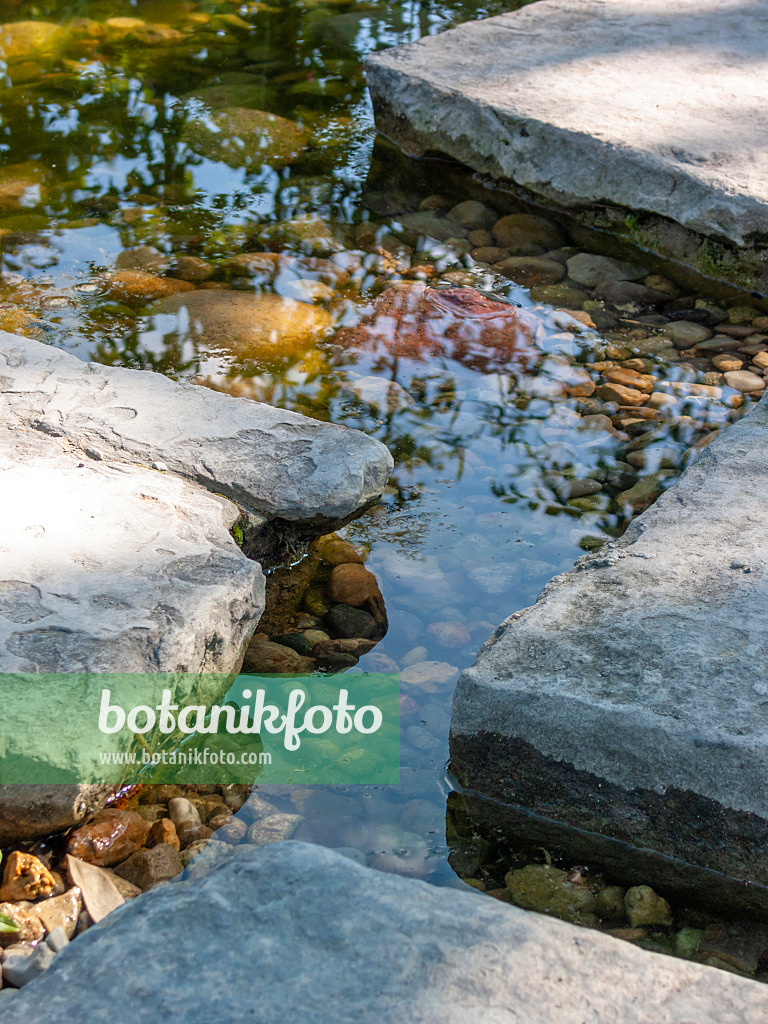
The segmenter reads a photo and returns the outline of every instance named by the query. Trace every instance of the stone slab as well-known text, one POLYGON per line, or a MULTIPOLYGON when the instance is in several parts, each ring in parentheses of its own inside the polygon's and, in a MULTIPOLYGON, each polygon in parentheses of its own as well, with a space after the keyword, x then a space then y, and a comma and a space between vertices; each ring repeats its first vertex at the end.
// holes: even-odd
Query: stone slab
POLYGON ((542 0, 524 8, 370 56, 366 64, 379 129, 416 154, 442 152, 494 178, 512 181, 565 206, 604 201, 670 218, 694 231, 743 243, 768 233, 768 122, 763 114, 768 104, 768 14, 761 3, 736 0, 643 0, 542 0))
POLYGON ((509 906, 475 892, 436 888, 423 882, 377 872, 324 848, 289 842, 244 849, 200 881, 173 882, 136 899, 75 940, 58 955, 46 974, 0 1004, 2 1024, 66 1024, 85 1015, 90 1024, 143 1024, 147 1021, 228 1022, 332 1024, 477 1024, 553 1024, 600 1024, 621 1020, 622 1024, 762 1024, 768 1015, 768 989, 758 983, 684 961, 653 954, 607 936, 509 906))
POLYGON ((159 374, 82 362, 66 352, 0 331, 0 419, 63 439, 92 458, 117 459, 147 465, 161 461, 174 473, 235 501, 241 507, 266 517, 319 525, 348 518, 382 494, 394 462, 385 445, 359 431, 318 421, 246 399, 233 398, 190 383, 177 383, 159 374))
MULTIPOLYGON (((35 430, 0 428, 0 673, 138 672, 160 681, 159 673, 189 673, 182 696, 213 700, 221 695, 210 690, 211 673, 235 673, 241 666, 244 649, 264 608, 265 579, 260 566, 242 553, 229 533, 241 513, 233 503, 182 479, 126 463, 92 460, 58 439, 35 430)), ((10 749, 21 757, 29 740, 31 756, 40 756, 40 698, 65 703, 70 713, 65 720, 78 731, 73 737, 63 728, 45 736, 45 752, 51 766, 61 772, 70 766, 73 749, 107 750, 115 739, 97 732, 100 683, 73 679, 71 685, 44 696, 38 689, 28 700, 25 689, 1 682, 3 719, 0 729, 0 758, 10 749), (85 713, 79 719, 70 712, 79 704, 85 713)), ((0 786, 0 843, 63 830, 95 811, 115 787, 90 785, 0 786)))
POLYGON ((452 767, 462 785, 495 801, 527 807, 550 818, 738 877, 768 883, 768 667, 764 654, 768 640, 768 534, 765 515, 768 498, 768 402, 764 399, 743 419, 715 440, 656 503, 631 524, 624 537, 579 560, 572 571, 552 579, 533 606, 505 621, 460 678, 454 700, 451 729, 452 767))
POLYGON ((4 496, 0 526, 0 671, 11 672, 229 672, 238 670, 243 649, 264 606, 264 578, 260 566, 242 553, 228 532, 240 514, 234 504, 174 476, 123 463, 93 460, 38 430, 0 430, 0 492, 4 496))

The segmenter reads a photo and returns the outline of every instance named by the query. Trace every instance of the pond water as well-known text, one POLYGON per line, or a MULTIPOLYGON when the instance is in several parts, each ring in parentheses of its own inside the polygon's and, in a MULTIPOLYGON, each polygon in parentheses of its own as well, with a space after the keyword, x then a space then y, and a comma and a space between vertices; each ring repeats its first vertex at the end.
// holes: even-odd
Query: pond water
POLYGON ((632 267, 566 263, 584 249, 556 219, 493 191, 450 164, 409 162, 376 136, 360 64, 366 53, 520 5, 312 0, 301 2, 0 3, 0 40, 7 62, 0 134, 0 325, 103 363, 150 369, 366 431, 388 444, 397 465, 384 497, 344 531, 379 578, 390 622, 387 634, 357 667, 403 671, 402 783, 397 787, 275 791, 272 800, 304 817, 296 837, 361 851, 370 864, 444 884, 463 885, 448 862, 445 801, 453 785, 447 767, 450 703, 456 677, 502 619, 533 602, 545 582, 624 527, 669 485, 716 431, 740 415, 762 391, 765 313, 747 300, 710 296, 675 283, 673 271, 637 256, 632 267), (478 345, 405 348, 369 326, 394 286, 417 295, 426 282, 431 289, 473 286, 494 299, 521 304, 531 326, 524 344, 489 352, 478 345))

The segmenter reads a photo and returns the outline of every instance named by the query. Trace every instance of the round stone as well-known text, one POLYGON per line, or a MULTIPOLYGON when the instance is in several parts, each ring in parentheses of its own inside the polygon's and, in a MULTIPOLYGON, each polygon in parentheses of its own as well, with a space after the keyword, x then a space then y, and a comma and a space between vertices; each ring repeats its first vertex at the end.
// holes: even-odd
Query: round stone
POLYGON ((473 260, 484 263, 493 264, 503 261, 508 255, 507 251, 496 246, 490 245, 475 248, 471 250, 470 254, 473 260))
POLYGON ((470 635, 468 629, 463 623, 454 621, 439 621, 431 624, 427 630, 428 635, 442 647, 451 648, 461 647, 470 642, 470 635))
POLYGON ((568 275, 571 280, 586 287, 596 287, 602 284, 613 281, 635 281, 644 278, 647 274, 647 269, 603 256, 590 253, 580 253, 567 260, 568 275))
POLYGON ((510 214, 496 221, 492 228, 492 233, 497 245, 520 255, 536 255, 567 244, 567 239, 562 229, 555 223, 545 218, 528 214, 510 214))
POLYGON ((106 276, 107 293, 110 298, 131 305, 148 303, 158 299, 175 297, 178 293, 190 292, 194 289, 193 285, 187 282, 160 277, 142 270, 119 270, 106 276))
POLYGON ((489 230, 496 220, 496 214, 493 210, 476 200, 468 200, 458 204, 450 209, 449 216, 464 228, 470 230, 489 230))
POLYGON ((750 393, 764 390, 766 386, 765 380, 756 374, 748 370, 738 370, 725 373, 726 382, 732 388, 743 393, 750 393))
POLYGON ((713 356, 711 361, 715 369, 723 373, 730 371, 737 371, 742 369, 745 360, 740 356, 736 354, 726 353, 720 353, 713 356))
POLYGON ((526 287, 548 284, 553 284, 561 280, 565 275, 565 271, 562 265, 552 260, 540 258, 513 256, 494 264, 492 269, 515 282, 526 287))
POLYGON ((664 327, 664 333, 671 338, 676 348, 681 349, 690 348, 712 337, 712 332, 701 324, 682 320, 671 322, 664 327))
POLYGON ((138 270, 153 274, 159 274, 166 270, 169 264, 168 257, 154 246, 146 245, 124 250, 118 255, 115 261, 115 267, 119 270, 138 270))

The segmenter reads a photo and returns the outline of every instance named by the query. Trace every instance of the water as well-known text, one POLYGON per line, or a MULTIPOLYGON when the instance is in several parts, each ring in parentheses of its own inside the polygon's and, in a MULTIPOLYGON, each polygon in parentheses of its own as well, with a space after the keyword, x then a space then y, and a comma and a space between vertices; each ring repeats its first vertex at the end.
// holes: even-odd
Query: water
MULTIPOLYGON (((711 325, 725 317, 712 297, 674 284, 667 269, 645 260, 650 286, 667 291, 651 304, 601 301, 590 288, 568 280, 527 290, 468 256, 473 243, 445 233, 445 210, 469 197, 482 200, 499 215, 524 209, 448 165, 407 162, 376 137, 360 64, 366 53, 520 5, 398 2, 152 3, 0 3, 0 22, 55 22, 24 41, 8 65, 0 143, 0 327, 19 330, 98 362, 150 369, 367 431, 389 445, 397 465, 383 499, 348 527, 344 535, 367 550, 367 564, 380 577, 391 628, 375 651, 360 660, 361 669, 436 661, 452 667, 449 680, 404 686, 401 786, 274 792, 278 804, 306 817, 298 836, 332 846, 355 846, 374 865, 443 884, 462 885, 448 862, 445 817, 451 782, 446 766, 450 703, 456 675, 505 616, 532 603, 547 580, 613 535, 671 482, 711 434, 744 411, 752 399, 728 388, 707 356, 673 346, 668 324, 684 319, 711 325), (489 360, 474 353, 398 354, 386 342, 373 348, 340 344, 335 331, 365 322, 381 293, 397 282, 421 280, 433 287, 471 285, 524 306, 537 324, 530 351, 489 360), (160 274, 173 274, 180 258, 193 256, 211 268, 205 294, 313 298, 322 330, 272 348, 197 329, 192 317, 120 292, 107 276, 121 251, 152 245, 160 274), (673 396, 648 419, 572 390, 577 379, 596 382, 613 365, 656 376, 655 388, 673 396), (268 111, 292 123, 270 122, 276 140, 267 164, 242 126, 255 123, 221 111, 268 111), (283 253, 282 265, 247 272, 226 262, 240 253, 271 249, 283 253), (590 313, 600 333, 560 316, 549 302, 590 313), (388 399, 371 391, 371 378, 393 383, 388 399), (687 384, 703 381, 718 394, 691 395, 687 384), (413 216, 426 211, 438 236, 413 216)), ((730 326, 748 323, 762 312, 731 300, 730 326)), ((552 259, 578 251, 565 234, 552 259)), ((5 30, 5 51, 20 37, 5 30)))

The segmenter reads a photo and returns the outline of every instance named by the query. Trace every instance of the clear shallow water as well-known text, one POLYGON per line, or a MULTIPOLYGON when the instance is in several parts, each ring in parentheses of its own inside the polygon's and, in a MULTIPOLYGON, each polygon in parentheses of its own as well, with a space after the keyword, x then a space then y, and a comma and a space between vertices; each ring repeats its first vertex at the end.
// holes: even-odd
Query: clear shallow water
MULTIPOLYGON (((620 534, 634 510, 621 495, 644 478, 654 478, 655 494, 674 479, 694 445, 733 416, 735 392, 679 398, 656 421, 644 464, 626 461, 642 426, 584 419, 607 411, 597 399, 566 394, 575 365, 599 384, 601 368, 635 359, 662 382, 700 381, 715 369, 702 357, 681 358, 664 333, 667 317, 631 303, 618 307, 595 300, 590 289, 567 301, 600 314, 601 337, 558 319, 552 308, 468 256, 463 238, 439 238, 403 222, 437 194, 450 206, 483 191, 453 168, 432 164, 415 167, 375 140, 360 64, 366 53, 516 5, 377 3, 153 3, 0 4, 0 22, 51 21, 64 27, 9 61, 0 134, 0 321, 99 362, 149 368, 367 431, 391 447, 397 468, 381 502, 346 529, 346 536, 370 550, 367 563, 380 578, 390 620, 389 634, 359 668, 378 667, 383 653, 399 668, 430 659, 462 670, 501 619, 532 602, 548 580, 606 537, 620 534), (195 256, 212 266, 212 282, 251 294, 295 296, 298 281, 323 277, 315 269, 249 276, 233 271, 225 261, 241 252, 277 248, 287 256, 330 258, 346 273, 317 303, 330 324, 323 337, 270 353, 199 334, 188 318, 112 294, 105 275, 123 250, 150 244, 167 258, 166 275, 181 256, 195 256), (523 304, 540 320, 532 358, 488 366, 446 355, 419 359, 335 345, 333 330, 362 322, 383 290, 395 281, 421 277, 435 284, 472 284, 523 304), (264 163, 242 149, 224 157, 189 135, 190 125, 232 109, 269 111, 294 122, 302 140, 296 157, 264 163), (361 377, 399 384, 392 401, 361 399, 361 377), (448 622, 467 631, 457 646, 443 644, 432 625, 448 622), (21 196, 2 199, 2 173, 28 183, 21 196), (570 481, 587 479, 599 485, 592 495, 569 498, 570 481), (325 228, 307 236, 301 218, 320 218, 325 228), (109 24, 114 17, 142 19, 143 25, 109 24), (270 236, 273 225, 300 225, 270 236)), ((445 819, 451 682, 404 688, 401 786, 273 794, 277 802, 306 816, 298 836, 332 846, 356 846, 374 865, 446 884, 461 884, 448 864, 445 819)))

